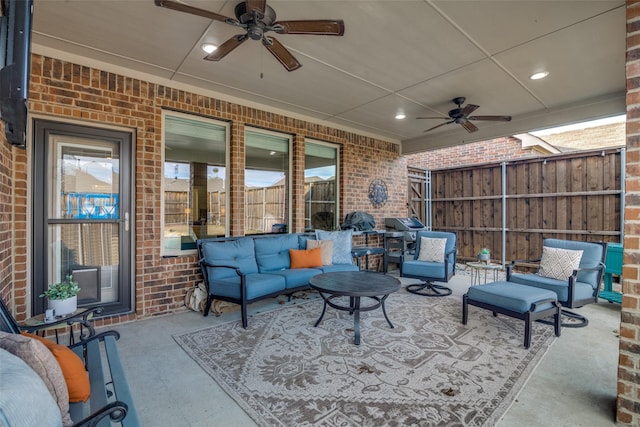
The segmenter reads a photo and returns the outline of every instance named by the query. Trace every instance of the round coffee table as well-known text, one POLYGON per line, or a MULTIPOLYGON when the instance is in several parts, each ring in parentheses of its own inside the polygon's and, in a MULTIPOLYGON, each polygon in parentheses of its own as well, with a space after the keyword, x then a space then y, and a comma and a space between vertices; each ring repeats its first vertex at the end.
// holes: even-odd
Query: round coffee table
POLYGON ((400 289, 400 280, 380 273, 361 271, 352 271, 350 272, 336 272, 320 274, 313 277, 309 281, 312 288, 318 290, 324 301, 323 310, 314 327, 317 327, 323 318, 328 305, 338 310, 347 311, 354 316, 355 345, 360 345, 360 312, 373 310, 381 307, 385 318, 391 328, 395 328, 386 314, 385 301, 390 294, 400 289), (331 300, 344 296, 349 296, 349 306, 341 305, 331 300), (361 302, 362 297, 370 298, 376 302, 371 305, 362 307, 361 302))

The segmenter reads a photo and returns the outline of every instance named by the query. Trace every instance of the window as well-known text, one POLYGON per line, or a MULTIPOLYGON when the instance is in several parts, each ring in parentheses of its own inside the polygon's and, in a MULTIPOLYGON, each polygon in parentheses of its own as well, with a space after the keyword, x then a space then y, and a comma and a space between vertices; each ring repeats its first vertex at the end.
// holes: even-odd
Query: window
POLYGON ((305 147, 305 229, 310 230, 314 229, 329 230, 336 229, 338 217, 337 183, 338 147, 327 143, 306 141, 305 147))
POLYGON ((196 239, 207 237, 225 236, 227 228, 227 195, 226 190, 228 123, 172 112, 164 115, 164 174, 163 185, 164 193, 163 255, 173 255, 195 250, 196 239))
POLYGON ((277 232, 286 232, 290 217, 289 210, 289 191, 290 169, 289 148, 291 141, 290 137, 269 132, 257 131, 246 131, 245 139, 245 234, 255 234, 277 232))

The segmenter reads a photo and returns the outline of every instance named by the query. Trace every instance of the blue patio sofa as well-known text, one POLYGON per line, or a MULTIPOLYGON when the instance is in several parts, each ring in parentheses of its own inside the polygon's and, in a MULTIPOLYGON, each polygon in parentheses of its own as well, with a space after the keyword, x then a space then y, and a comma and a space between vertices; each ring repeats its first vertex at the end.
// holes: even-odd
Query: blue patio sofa
POLYGON ((310 288, 309 279, 318 274, 339 271, 359 271, 358 266, 354 264, 350 258, 351 264, 335 264, 314 268, 303 268, 291 269, 290 250, 306 249, 307 240, 316 238, 313 234, 300 233, 296 234, 261 235, 239 237, 202 239, 197 241, 199 260, 204 280, 208 290, 208 296, 203 316, 208 315, 213 299, 231 302, 241 305, 242 325, 246 329, 248 324, 247 315, 247 305, 256 301, 284 294, 289 296, 294 292, 310 288))

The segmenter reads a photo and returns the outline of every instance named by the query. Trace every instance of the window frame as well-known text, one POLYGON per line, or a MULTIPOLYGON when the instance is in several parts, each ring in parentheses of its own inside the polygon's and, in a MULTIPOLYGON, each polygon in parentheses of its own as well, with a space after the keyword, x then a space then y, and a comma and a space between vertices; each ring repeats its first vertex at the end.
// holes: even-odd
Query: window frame
MULTIPOLYGON (((165 187, 164 171, 166 160, 166 121, 167 117, 175 117, 224 127, 225 137, 224 155, 225 169, 225 199, 224 203, 225 207, 225 237, 230 236, 230 193, 229 189, 230 185, 231 169, 230 143, 231 133, 231 122, 210 117, 170 110, 162 109, 161 142, 162 147, 161 154, 161 163, 162 167, 161 176, 161 208, 160 212, 161 224, 160 236, 161 240, 161 256, 168 257, 191 255, 198 252, 196 248, 188 249, 165 249, 165 187)), ((185 160, 176 160, 177 164, 185 160)), ((190 181, 190 188, 193 186, 190 181)), ((211 166, 208 162, 206 166, 211 166)))
MULTIPOLYGON (((341 162, 341 145, 336 143, 329 142, 312 138, 304 138, 305 150, 305 156, 304 154, 305 163, 303 169, 305 175, 307 169, 306 162, 306 149, 307 143, 328 147, 334 149, 336 153, 335 190, 335 215, 333 227, 332 229, 335 230, 339 229, 341 215, 340 192, 341 185, 340 187, 341 178, 340 180, 341 162)), ((305 230, 306 228, 306 205, 305 207, 305 230)), ((309 218, 310 226, 311 224, 311 218, 309 218)), ((302 180, 306 179, 304 176, 302 180)))
MULTIPOLYGON (((282 138, 287 140, 287 162, 288 168, 286 180, 286 193, 287 207, 285 211, 285 222, 287 225, 287 233, 292 233, 292 215, 293 209, 292 205, 293 199, 293 142, 294 138, 292 134, 255 127, 250 126, 246 126, 244 133, 244 171, 243 169, 244 183, 243 198, 246 203, 246 183, 247 163, 247 135, 249 132, 282 138)), ((246 208, 245 204, 243 235, 247 235, 246 208)), ((256 233, 250 235, 271 234, 271 231, 264 231, 264 233, 256 233)))

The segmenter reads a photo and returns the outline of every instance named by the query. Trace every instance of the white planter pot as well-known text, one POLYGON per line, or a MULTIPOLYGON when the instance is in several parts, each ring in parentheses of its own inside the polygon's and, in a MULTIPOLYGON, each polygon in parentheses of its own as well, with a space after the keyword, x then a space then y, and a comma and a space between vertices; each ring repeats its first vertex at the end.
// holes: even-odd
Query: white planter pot
POLYGON ((490 254, 479 254, 478 256, 478 260, 481 261, 487 262, 490 261, 490 254))
POLYGON ((77 310, 77 296, 73 296, 73 297, 62 300, 53 300, 49 299, 48 302, 49 308, 55 310, 54 312, 56 317, 63 316, 73 313, 77 310))

